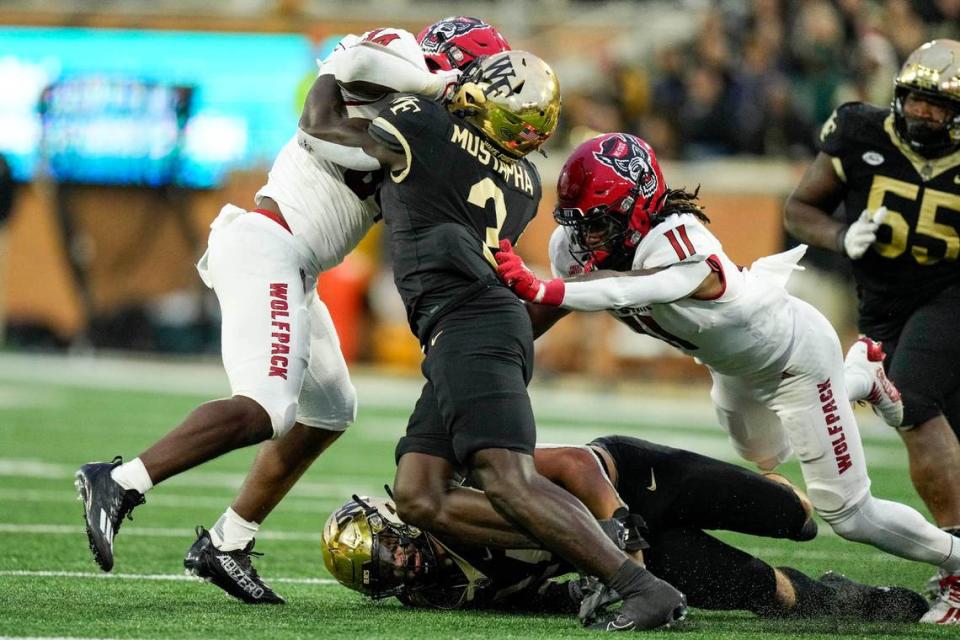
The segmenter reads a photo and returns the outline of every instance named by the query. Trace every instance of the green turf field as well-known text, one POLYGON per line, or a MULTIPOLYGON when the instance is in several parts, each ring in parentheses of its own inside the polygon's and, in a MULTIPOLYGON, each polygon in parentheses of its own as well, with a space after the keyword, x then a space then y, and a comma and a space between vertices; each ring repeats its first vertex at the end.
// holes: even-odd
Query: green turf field
MULTIPOLYGON (((98 571, 89 553, 72 482, 73 470, 85 461, 136 455, 200 402, 225 392, 225 380, 216 366, 168 366, 3 356, 0 364, 0 636, 94 638, 278 638, 311 637, 364 638, 537 638, 588 635, 572 619, 473 612, 408 611, 392 601, 373 604, 331 582, 323 566, 317 540, 327 514, 353 493, 382 493, 379 487, 392 478, 392 448, 417 393, 418 382, 362 373, 356 379, 362 403, 357 424, 311 469, 262 529, 256 549, 267 554, 256 562, 261 574, 289 601, 285 607, 249 607, 233 601, 213 587, 182 575, 182 556, 193 540, 194 525, 210 526, 229 503, 251 459, 253 450, 236 452, 176 478, 153 490, 117 538, 115 572, 108 577, 98 571)), ((581 442, 603 433, 628 433, 733 459, 722 433, 712 422, 704 390, 681 396, 665 391, 586 392, 536 385, 534 396, 543 441, 581 442)), ((776 565, 788 564, 816 575, 833 568, 863 581, 921 588, 932 570, 839 539, 822 530, 818 539, 804 545, 731 535, 724 536, 776 565)), ((956 629, 858 623, 851 621, 765 622, 747 614, 692 611, 684 628, 650 634, 713 638, 956 637, 956 629)), ((861 412, 876 495, 919 505, 908 482, 905 459, 895 435, 879 427, 869 414, 861 412)), ((789 466, 786 474, 798 479, 796 467, 789 466)))

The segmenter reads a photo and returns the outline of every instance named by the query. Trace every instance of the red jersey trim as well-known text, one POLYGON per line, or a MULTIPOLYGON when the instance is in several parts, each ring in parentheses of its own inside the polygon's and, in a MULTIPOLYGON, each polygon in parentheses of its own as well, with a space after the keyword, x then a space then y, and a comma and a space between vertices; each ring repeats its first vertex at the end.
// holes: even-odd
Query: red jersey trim
POLYGON ((292 231, 284 218, 274 212, 268 210, 262 209, 255 209, 251 212, 257 213, 263 215, 281 226, 288 232, 292 234, 292 231))
POLYGON ((710 266, 711 270, 717 273, 721 281, 721 291, 716 295, 708 298, 704 298, 704 300, 716 300, 720 298, 725 294, 727 286, 727 281, 722 263, 715 254, 707 258, 706 262, 710 266))

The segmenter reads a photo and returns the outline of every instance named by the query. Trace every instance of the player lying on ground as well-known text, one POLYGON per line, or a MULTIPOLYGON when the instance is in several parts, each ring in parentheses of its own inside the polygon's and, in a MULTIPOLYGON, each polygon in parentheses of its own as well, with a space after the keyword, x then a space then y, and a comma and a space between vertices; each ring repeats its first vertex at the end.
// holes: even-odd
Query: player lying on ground
MULTIPOLYGON (((830 572, 818 581, 791 567, 774 567, 709 535, 704 529, 721 529, 768 537, 808 540, 817 534, 808 500, 790 487, 736 466, 693 453, 623 436, 601 437, 586 446, 538 446, 534 454, 538 472, 575 494, 606 526, 624 524, 625 548, 640 552, 649 569, 684 592, 692 606, 720 610, 744 610, 771 617, 853 616, 859 619, 916 622, 928 609, 922 595, 902 588, 880 588, 861 585, 830 572)), ((420 531, 404 524, 397 516, 392 501, 373 498, 354 498, 330 516, 323 532, 323 554, 327 568, 343 585, 374 598, 394 596, 409 605, 440 608, 495 607, 568 613, 578 611, 585 596, 593 597, 584 614, 603 596, 589 580, 552 581, 572 569, 553 554, 539 549, 494 549, 420 531)))
MULTIPOLYGON (((835 330, 817 309, 785 292, 784 285, 806 247, 758 260, 748 269, 739 268, 726 256, 719 241, 705 227, 706 218, 695 194, 667 188, 652 149, 635 135, 617 133, 600 136, 579 146, 563 165, 558 184, 558 203, 554 216, 560 225, 550 240, 550 255, 555 275, 587 274, 577 281, 565 282, 562 277, 543 282, 526 267, 506 242, 497 256, 501 276, 522 299, 555 309, 531 308, 536 334, 569 310, 608 311, 635 331, 657 337, 706 364, 713 380, 712 398, 719 418, 740 455, 769 472, 796 452, 813 506, 842 538, 869 544, 894 555, 938 566, 946 574, 960 573, 960 540, 934 527, 911 507, 873 497, 858 426, 848 399, 843 357, 835 330)), ((957 617, 947 615, 954 607, 942 593, 923 622, 958 623, 957 617)), ((885 383, 891 400, 895 391, 878 369, 875 384, 885 383)), ((849 358, 863 357, 867 349, 852 350, 849 358)))

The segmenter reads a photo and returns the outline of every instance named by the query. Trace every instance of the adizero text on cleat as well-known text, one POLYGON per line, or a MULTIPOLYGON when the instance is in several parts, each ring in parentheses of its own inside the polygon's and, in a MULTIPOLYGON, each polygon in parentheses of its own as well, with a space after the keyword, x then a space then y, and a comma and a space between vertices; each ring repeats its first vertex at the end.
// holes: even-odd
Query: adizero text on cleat
POLYGON ((263 555, 253 551, 254 541, 250 542, 244 549, 229 551, 221 551, 215 547, 208 531, 199 525, 196 530, 197 539, 187 552, 183 562, 187 572, 217 586, 231 596, 249 604, 284 604, 285 600, 262 581, 252 563, 251 557, 263 555))

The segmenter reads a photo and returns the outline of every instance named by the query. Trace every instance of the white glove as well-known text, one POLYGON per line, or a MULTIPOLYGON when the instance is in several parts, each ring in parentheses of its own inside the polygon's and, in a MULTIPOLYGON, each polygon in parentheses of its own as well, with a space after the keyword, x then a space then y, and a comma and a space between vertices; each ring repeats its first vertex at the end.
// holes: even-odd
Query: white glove
POLYGON ((887 214, 886 208, 882 206, 873 212, 864 209, 858 219, 848 226, 843 237, 843 250, 853 260, 860 259, 869 248, 876 240, 876 233, 882 221, 887 214))

